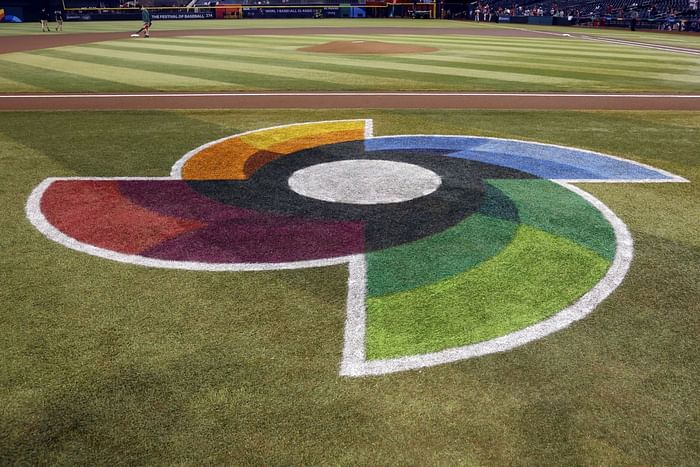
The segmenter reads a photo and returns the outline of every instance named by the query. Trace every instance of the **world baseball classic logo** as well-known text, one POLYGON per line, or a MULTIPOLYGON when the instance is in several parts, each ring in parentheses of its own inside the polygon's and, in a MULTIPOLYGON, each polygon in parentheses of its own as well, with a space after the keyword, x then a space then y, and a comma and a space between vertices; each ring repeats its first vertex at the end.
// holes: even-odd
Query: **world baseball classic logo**
POLYGON ((682 182, 683 178, 639 163, 579 149, 521 141, 470 136, 408 135, 373 137, 372 120, 345 120, 295 124, 258 130, 210 142, 186 154, 175 163, 169 177, 49 178, 35 188, 26 205, 28 220, 48 238, 70 248, 108 259, 145 266, 218 272, 305 268, 347 264, 349 274, 341 376, 375 375, 431 366, 511 349, 562 329, 586 316, 622 282, 633 257, 633 241, 624 223, 600 201, 572 183, 576 182, 682 182))

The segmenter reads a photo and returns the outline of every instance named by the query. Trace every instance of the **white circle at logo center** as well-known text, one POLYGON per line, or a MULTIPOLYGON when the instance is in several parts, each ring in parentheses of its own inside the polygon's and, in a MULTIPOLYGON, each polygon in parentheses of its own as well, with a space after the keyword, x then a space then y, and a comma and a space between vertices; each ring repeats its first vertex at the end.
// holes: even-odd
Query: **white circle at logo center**
POLYGON ((367 205, 376 204, 398 203, 425 196, 435 191, 441 184, 441 178, 432 171, 414 164, 382 160, 345 160, 319 164, 301 169, 293 173, 288 181, 290 188, 295 192, 306 197, 332 202, 367 205))

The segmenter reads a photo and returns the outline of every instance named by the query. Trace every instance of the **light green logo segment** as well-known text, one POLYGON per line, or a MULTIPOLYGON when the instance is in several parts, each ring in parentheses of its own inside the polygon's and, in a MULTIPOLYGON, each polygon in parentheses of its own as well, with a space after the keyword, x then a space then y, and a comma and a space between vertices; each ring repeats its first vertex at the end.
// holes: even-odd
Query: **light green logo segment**
POLYGON ((613 260, 616 250, 616 242, 614 232, 610 224, 603 216, 600 211, 585 200, 564 187, 546 180, 536 179, 534 180, 489 180, 490 184, 496 187, 503 193, 515 204, 521 222, 561 237, 567 238, 590 249, 609 261, 613 260))
POLYGON ((467 270, 500 252, 513 238, 517 225, 517 211, 514 204, 498 190, 491 186, 487 186, 487 194, 480 211, 451 228, 437 234, 413 242, 367 254, 368 282, 367 297, 375 297, 412 289, 442 280, 467 270))
POLYGON ((489 198, 484 203, 484 209, 452 229, 414 243, 395 248, 368 258, 368 285, 366 351, 368 360, 394 358, 432 352, 476 343, 514 332, 551 316, 577 300, 599 282, 609 268, 615 253, 615 236, 611 226, 598 210, 569 190, 547 180, 489 180, 490 186, 506 196, 516 209, 515 214, 501 210, 499 214, 504 218, 491 217, 496 211, 489 209, 489 198), (442 264, 440 258, 453 255, 437 255, 433 258, 412 254, 428 245, 437 248, 458 235, 464 235, 465 240, 451 247, 467 250, 462 261, 442 264), (405 285, 391 290, 374 280, 373 273, 384 269, 383 259, 397 272, 392 279, 405 285), (419 263, 409 261, 411 257, 424 259, 419 263))

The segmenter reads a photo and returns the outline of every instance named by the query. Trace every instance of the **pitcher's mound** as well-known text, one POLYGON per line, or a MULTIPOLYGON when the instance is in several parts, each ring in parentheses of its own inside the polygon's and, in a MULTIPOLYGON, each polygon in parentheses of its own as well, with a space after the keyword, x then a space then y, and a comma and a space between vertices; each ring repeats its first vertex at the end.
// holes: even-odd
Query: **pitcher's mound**
POLYGON ((377 41, 364 41, 359 40, 355 41, 335 41, 313 46, 297 49, 306 52, 346 54, 388 54, 433 52, 439 50, 438 48, 405 44, 388 43, 377 41))

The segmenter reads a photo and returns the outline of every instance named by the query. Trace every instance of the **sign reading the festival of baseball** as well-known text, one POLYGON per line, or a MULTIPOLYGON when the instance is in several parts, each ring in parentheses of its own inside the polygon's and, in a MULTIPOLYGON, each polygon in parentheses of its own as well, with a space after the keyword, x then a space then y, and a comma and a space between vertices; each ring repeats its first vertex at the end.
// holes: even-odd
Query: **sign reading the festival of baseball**
POLYGON ((122 262, 154 267, 213 271, 244 271, 301 268, 346 264, 349 272, 346 321, 340 374, 351 377, 420 368, 511 349, 563 328, 586 316, 622 282, 633 256, 632 238, 623 222, 606 206, 572 182, 662 182, 686 180, 659 169, 607 155, 566 147, 484 137, 426 135, 372 137, 372 120, 346 120, 297 124, 244 133, 205 144, 176 161, 169 177, 48 178, 35 189, 27 204, 28 219, 49 238, 75 250, 122 262))

